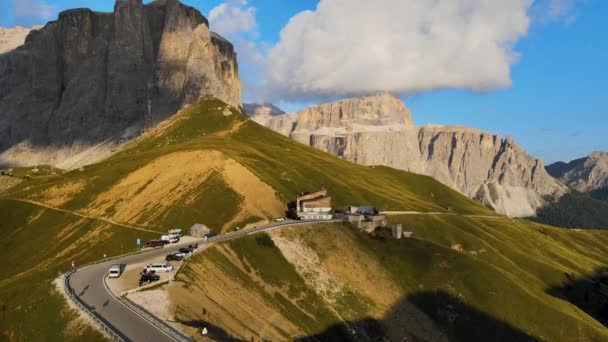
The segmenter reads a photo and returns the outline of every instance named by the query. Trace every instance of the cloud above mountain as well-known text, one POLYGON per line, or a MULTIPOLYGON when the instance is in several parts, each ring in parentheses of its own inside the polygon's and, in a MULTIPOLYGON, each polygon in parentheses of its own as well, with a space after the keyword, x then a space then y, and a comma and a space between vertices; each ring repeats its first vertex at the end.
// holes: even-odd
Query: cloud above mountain
POLYGON ((253 33, 257 32, 257 24, 255 14, 255 8, 248 5, 248 1, 244 0, 232 0, 218 5, 210 10, 209 15, 210 24, 214 31, 226 36, 231 36, 246 33, 253 33))
POLYGON ((302 12, 294 16, 282 30, 277 44, 272 47, 267 56, 265 84, 275 96, 291 99, 357 94, 385 90, 401 93, 408 93, 450 88, 463 88, 481 92, 504 88, 511 85, 510 66, 519 59, 513 45, 527 33, 530 23, 528 13, 532 0, 487 1, 482 0, 321 0, 315 10, 302 12))

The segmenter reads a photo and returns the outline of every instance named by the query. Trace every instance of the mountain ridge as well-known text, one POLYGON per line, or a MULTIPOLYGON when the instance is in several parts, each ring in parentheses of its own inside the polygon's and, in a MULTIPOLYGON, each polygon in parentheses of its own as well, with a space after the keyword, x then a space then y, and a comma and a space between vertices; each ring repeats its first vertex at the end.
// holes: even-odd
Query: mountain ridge
POLYGON ((588 192, 608 187, 608 152, 596 151, 585 157, 576 159, 569 162, 557 162, 547 166, 546 169, 551 175, 577 191, 588 192))
POLYGON ((398 98, 388 92, 338 101, 327 104, 313 106, 294 113, 265 117, 263 121, 253 114, 252 119, 297 141, 336 155, 353 162, 368 165, 384 165, 412 172, 431 176, 454 189, 494 209, 500 213, 515 217, 533 216, 538 208, 545 204, 544 196, 558 197, 567 191, 566 187, 547 174, 541 161, 530 156, 509 137, 486 133, 477 129, 458 126, 431 125, 427 126, 414 126, 410 112, 398 98))
POLYGON ((45 164, 71 169, 100 160, 112 154, 116 149, 201 96, 213 95, 236 107, 240 106, 240 84, 236 54, 231 43, 209 30, 208 21, 199 11, 176 0, 156 1, 144 5, 141 0, 117 1, 111 13, 94 12, 85 8, 62 11, 57 20, 29 33, 24 45, 0 55, 0 71, 4 76, 0 81, 0 105, 3 109, 0 118, 0 164, 7 166, 25 166, 45 164))

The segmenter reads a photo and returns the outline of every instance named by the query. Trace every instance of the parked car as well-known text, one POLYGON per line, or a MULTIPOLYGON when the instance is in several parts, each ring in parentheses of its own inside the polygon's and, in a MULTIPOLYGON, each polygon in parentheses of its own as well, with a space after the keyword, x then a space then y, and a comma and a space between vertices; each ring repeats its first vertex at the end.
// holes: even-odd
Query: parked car
POLYGON ((171 264, 167 263, 158 263, 154 264, 146 265, 145 270, 147 272, 153 271, 156 272, 169 272, 173 270, 173 266, 171 264))
POLYGON ((278 222, 284 222, 285 220, 285 218, 281 217, 275 218, 275 221, 278 222))
POLYGON ((185 257, 183 255, 179 255, 175 253, 171 253, 173 254, 168 254, 165 259, 167 261, 180 261, 184 260, 185 257))
POLYGON ((183 235, 182 230, 180 229, 169 229, 169 232, 168 230, 169 235, 174 234, 178 235, 178 237, 182 237, 183 235))
POLYGON ((184 258, 184 259, 188 257, 189 257, 189 253, 185 253, 177 251, 171 254, 176 255, 184 258))
POLYGON ((152 247, 150 248, 156 247, 160 247, 164 246, 165 242, 160 240, 150 240, 152 241, 148 241, 145 245, 145 247, 152 247))
POLYGON ((193 253, 193 249, 192 249, 188 247, 183 247, 185 248, 180 248, 179 251, 180 252, 182 253, 189 254, 193 253))
POLYGON ((162 235, 161 238, 162 241, 166 241, 169 243, 175 243, 179 242, 179 237, 175 235, 171 234, 167 235, 162 235))
POLYGON ((156 274, 152 273, 145 273, 141 275, 139 282, 139 286, 141 286, 147 283, 149 283, 154 282, 160 280, 160 276, 156 274))
POLYGON ((115 265, 111 265, 111 266, 108 273, 108 277, 111 278, 119 278, 122 273, 123 268, 122 265, 118 264, 113 264, 115 265))

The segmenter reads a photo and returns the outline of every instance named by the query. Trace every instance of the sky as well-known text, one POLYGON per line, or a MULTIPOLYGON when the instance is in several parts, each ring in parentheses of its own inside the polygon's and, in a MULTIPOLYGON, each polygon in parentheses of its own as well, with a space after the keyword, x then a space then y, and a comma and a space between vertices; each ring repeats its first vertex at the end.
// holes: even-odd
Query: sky
MULTIPOLYGON (((311 104, 386 90, 398 94, 411 111, 416 124, 445 124, 475 127, 493 133, 510 136, 532 155, 548 163, 582 157, 596 150, 608 151, 607 129, 608 125, 608 43, 607 34, 608 0, 356 0, 181 0, 201 11, 210 21, 211 29, 227 37, 235 44, 239 57, 244 102, 269 101, 289 112, 311 104)), ((27 27, 56 19, 58 12, 69 8, 86 7, 99 11, 112 11, 114 0, 0 0, 0 26, 9 27, 20 25, 27 27)))

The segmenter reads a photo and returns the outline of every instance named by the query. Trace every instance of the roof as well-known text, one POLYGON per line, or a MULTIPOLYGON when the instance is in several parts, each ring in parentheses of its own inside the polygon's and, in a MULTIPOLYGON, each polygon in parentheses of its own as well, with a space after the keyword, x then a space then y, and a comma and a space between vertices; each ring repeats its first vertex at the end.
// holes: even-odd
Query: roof
POLYGON ((375 207, 368 205, 364 205, 356 207, 356 213, 365 214, 375 214, 376 210, 375 207))

